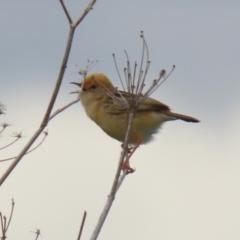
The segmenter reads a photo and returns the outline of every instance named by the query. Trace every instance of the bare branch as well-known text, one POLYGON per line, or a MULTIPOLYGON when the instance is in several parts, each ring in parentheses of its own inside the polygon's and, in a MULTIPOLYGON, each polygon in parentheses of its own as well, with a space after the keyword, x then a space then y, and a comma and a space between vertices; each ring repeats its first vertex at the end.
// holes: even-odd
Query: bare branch
POLYGON ((6 129, 6 127, 10 126, 11 125, 5 122, 1 123, 0 126, 2 127, 2 131, 1 129, 0 134, 6 129))
MULTIPOLYGON (((39 128, 32 137, 27 144, 22 150, 19 154, 15 159, 14 161, 7 170, 2 176, 0 180, 0 186, 2 185, 9 175, 20 161, 24 155, 25 155, 27 151, 32 145, 38 137, 41 134, 42 130, 43 129, 39 128)), ((6 160, 5 158, 5 160, 1 160, 1 162, 7 161, 11 159, 6 160)))
POLYGON ((12 200, 12 206, 10 215, 8 223, 6 227, 6 233, 7 231, 9 226, 12 218, 14 207, 15 203, 13 198, 12 200))
POLYGON ((61 84, 65 71, 67 64, 68 59, 70 52, 75 28, 70 28, 67 44, 64 56, 62 62, 60 70, 56 83, 51 99, 47 110, 43 119, 42 123, 40 127, 43 130, 46 126, 47 124, 53 107, 56 100, 57 95, 59 91, 61 84))
MULTIPOLYGON (((32 149, 25 153, 25 155, 35 150, 43 143, 46 138, 48 134, 46 131, 42 133, 46 134, 45 135, 41 142, 36 146, 32 149)), ((0 160, 0 162, 3 162, 11 160, 16 159, 16 157, 13 157, 9 158, 0 160)))
POLYGON ((70 15, 63 1, 64 0, 60 0, 60 2, 62 6, 68 20, 70 25, 72 24, 72 20, 70 15))
MULTIPOLYGON (((39 128, 34 134, 26 145, 22 150, 14 161, 9 167, 3 175, 0 180, 0 187, 9 175, 17 165, 25 154, 41 133, 47 125, 48 124, 50 115, 57 97, 62 81, 64 75, 68 60, 72 44, 74 34, 75 30, 78 25, 84 18, 92 8, 93 5, 95 4, 96 0, 92 0, 81 16, 76 22, 75 24, 70 24, 70 27, 68 39, 64 55, 60 69, 59 73, 53 93, 46 112, 41 124, 39 128)), ((61 4, 63 3, 62 1, 61 4)))
POLYGON ((0 102, 0 115, 5 114, 6 108, 6 106, 0 102))
POLYGON ((20 139, 21 138, 16 138, 15 140, 8 144, 0 148, 0 150, 1 150, 10 146, 20 139))
POLYGON ((0 215, 1 225, 2 235, 1 239, 4 239, 5 231, 4 232, 5 228, 2 214, 0 211, 0 215))
POLYGON ((89 11, 93 9, 93 6, 96 2, 96 0, 92 0, 88 6, 84 11, 82 15, 83 16, 80 16, 78 20, 71 26, 75 28, 76 28, 88 13, 89 11))
POLYGON ((57 115, 69 107, 78 102, 79 102, 79 99, 77 99, 71 102, 65 106, 57 110, 49 117, 49 122, 51 120, 57 115))
POLYGON ((12 206, 11 211, 8 222, 7 224, 7 220, 6 216, 2 216, 2 214, 0 211, 1 228, 2 230, 2 235, 1 240, 5 240, 7 238, 6 235, 8 229, 11 222, 12 217, 15 203, 14 202, 13 198, 12 200, 12 206))
POLYGON ((40 143, 36 146, 27 152, 25 155, 30 153, 38 148, 44 141, 48 135, 48 132, 46 131, 42 132, 44 133, 44 138, 43 138, 41 142, 40 140, 40 143))
POLYGON ((40 229, 36 228, 36 231, 29 231, 31 232, 35 234, 36 234, 36 236, 35 240, 39 239, 38 238, 41 234, 40 229))
POLYGON ((41 234, 40 229, 36 229, 36 233, 35 231, 36 236, 35 240, 39 239, 38 238, 41 234))
MULTIPOLYGON (((76 99, 65 106, 57 110, 49 117, 49 121, 51 120, 57 115, 71 106, 76 103, 79 102, 79 99, 76 99)), ((31 152, 39 147, 43 142, 48 134, 47 132, 44 132, 45 136, 39 144, 35 147, 26 153, 25 155, 31 152)), ((9 158, 0 160, 0 162, 3 162, 15 159, 17 157, 13 157, 9 158)), ((13 142, 9 144, 8 145, 1 148, 0 149, 0 150, 8 146, 9 146, 18 140, 19 138, 17 139, 13 142)))

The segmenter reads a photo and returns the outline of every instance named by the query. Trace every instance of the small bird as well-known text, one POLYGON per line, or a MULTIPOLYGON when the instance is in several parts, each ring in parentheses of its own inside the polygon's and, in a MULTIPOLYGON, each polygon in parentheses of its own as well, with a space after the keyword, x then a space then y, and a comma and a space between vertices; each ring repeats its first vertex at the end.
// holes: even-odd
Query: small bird
MULTIPOLYGON (((121 142, 124 142, 128 121, 129 109, 125 103, 130 99, 133 99, 134 94, 117 90, 105 74, 96 72, 89 75, 80 83, 72 82, 82 88, 79 94, 81 102, 89 118, 91 119, 106 133, 111 137, 121 142)), ((154 99, 148 97, 142 102, 141 102, 136 110, 129 136, 129 144, 137 147, 141 144, 145 144, 152 140, 154 134, 156 134, 164 122, 179 119, 188 122, 199 122, 198 119, 188 116, 172 112, 168 106, 154 99)))

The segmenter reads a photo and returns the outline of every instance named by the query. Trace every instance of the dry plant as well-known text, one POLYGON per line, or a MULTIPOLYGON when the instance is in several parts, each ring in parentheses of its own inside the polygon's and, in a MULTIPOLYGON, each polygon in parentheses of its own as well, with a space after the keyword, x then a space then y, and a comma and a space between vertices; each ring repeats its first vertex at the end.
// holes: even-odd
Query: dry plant
POLYGON ((146 86, 146 78, 150 65, 149 54, 147 44, 142 31, 140 36, 143 42, 142 56, 139 68, 139 70, 137 62, 135 62, 133 68, 133 72, 131 69, 131 64, 127 52, 125 51, 126 56, 127 60, 127 65, 124 69, 124 81, 123 81, 118 68, 115 56, 113 53, 113 57, 120 81, 124 90, 127 94, 125 95, 120 91, 116 88, 117 94, 120 98, 120 101, 112 92, 105 90, 106 94, 114 98, 122 104, 127 108, 128 116, 128 124, 122 151, 120 155, 118 166, 111 189, 105 205, 90 240, 96 240, 99 234, 117 193, 127 174, 134 172, 134 170, 130 169, 126 169, 121 173, 122 168, 124 160, 128 161, 140 144, 136 144, 132 149, 129 149, 128 141, 131 129, 135 114, 140 105, 170 76, 175 67, 174 66, 168 75, 165 70, 161 70, 158 78, 153 80, 153 81, 145 92, 142 92, 146 86))
POLYGON ((5 114, 6 106, 0 102, 0 115, 1 115, 5 114))
POLYGON ((13 198, 12 200, 12 206, 10 215, 8 220, 7 222, 7 217, 0 212, 1 229, 2 233, 1 240, 5 240, 7 238, 6 234, 12 219, 12 218, 14 207, 15 204, 13 198))
MULTIPOLYGON (((60 88, 67 64, 70 52, 75 31, 78 26, 90 11, 93 7, 97 0, 92 0, 79 18, 74 22, 73 22, 69 13, 65 5, 63 0, 59 0, 68 20, 70 28, 67 42, 62 62, 60 68, 59 72, 53 92, 45 114, 43 118, 42 122, 40 126, 25 146, 21 151, 17 157, 1 160, 6 161, 14 159, 14 160, 7 170, 4 173, 0 179, 0 187, 11 173, 20 161, 24 155, 36 149, 43 142, 47 135, 47 132, 44 132, 45 136, 43 140, 36 147, 31 150, 29 150, 41 133, 42 133, 49 122, 52 119, 58 114, 65 110, 67 108, 79 101, 80 100, 75 100, 58 110, 53 113, 52 112, 53 107, 55 102, 60 88)), ((4 240, 6 239, 6 233, 9 227, 11 220, 14 206, 14 202, 12 200, 12 209, 8 223, 5 216, 0 213, 2 235, 1 239, 4 240)), ((22 137, 22 133, 15 133, 16 140, 1 149, 8 147, 14 143, 22 137)), ((0 115, 5 114, 6 108, 4 104, 0 103, 0 115)), ((10 125, 6 123, 2 123, 2 129, 0 130, 0 134, 10 125)), ((80 239, 81 234, 84 222, 86 217, 86 213, 85 213, 79 234, 78 239, 80 239)), ((40 235, 40 231, 38 228, 35 233, 36 233, 36 240, 40 235)))
MULTIPOLYGON (((4 149, 8 147, 9 147, 15 143, 20 139, 23 138, 22 133, 23 132, 17 132, 13 133, 12 137, 13 137, 17 138, 8 144, 2 147, 0 147, 0 150, 4 149)), ((48 135, 48 132, 46 131, 43 132, 44 135, 43 139, 34 147, 25 153, 25 155, 26 155, 32 152, 42 145, 42 144, 45 140, 48 135)), ((6 159, 0 159, 0 163, 3 162, 4 162, 16 159, 18 157, 14 156, 16 157, 4 158, 6 159)))
POLYGON ((36 234, 36 236, 35 240, 37 240, 40 235, 41 237, 41 233, 40 228, 39 230, 37 227, 35 231, 30 231, 35 234, 36 234))
MULTIPOLYGON (((48 124, 51 116, 50 117, 55 102, 60 88, 65 71, 67 64, 72 44, 74 34, 77 27, 93 7, 94 3, 95 5, 96 0, 92 0, 82 14, 77 20, 76 22, 73 22, 69 13, 63 1, 64 0, 59 0, 68 20, 70 28, 66 47, 65 51, 58 76, 55 87, 52 94, 50 101, 45 114, 43 118, 42 122, 40 126, 25 146, 16 158, 5 172, 0 179, 0 186, 1 186, 20 161, 25 154, 39 136, 43 131, 48 124)), ((4 112, 4 108, 1 107, 1 112, 4 112)))
MULTIPOLYGON (((16 139, 12 141, 4 146, 0 146, 0 151, 7 148, 11 146, 15 143, 20 139, 23 138, 22 132, 13 132, 11 136, 15 138, 16 139)), ((80 100, 75 100, 73 101, 61 108, 56 110, 49 118, 49 120, 48 122, 54 118, 57 115, 63 111, 79 101, 80 100)), ((41 146, 42 144, 45 140, 48 135, 48 131, 43 131, 44 136, 40 142, 35 146, 31 149, 27 151, 24 155, 26 155, 32 152, 41 146)), ((5 122, 1 122, 0 126, 2 129, 0 131, 0 138, 1 136, 1 135, 7 127, 11 126, 11 125, 5 122)), ((0 163, 16 159, 17 157, 16 155, 15 157, 11 157, 2 159, 0 159, 0 163)))
MULTIPOLYGON (((49 118, 48 122, 54 118, 57 115, 63 111, 79 101, 80 100, 74 100, 63 107, 58 109, 53 113, 51 115, 49 118)), ((22 133, 23 132, 14 132, 11 137, 13 137, 16 139, 4 146, 0 147, 0 150, 7 149, 5 148, 9 147, 15 143, 20 139, 23 138, 22 133)), ((43 131, 44 136, 40 142, 35 146, 31 149, 26 152, 25 155, 26 155, 32 152, 42 145, 42 144, 45 140, 48 135, 48 131, 43 131)), ((0 131, 0 138, 1 136, 1 135, 7 127, 11 126, 11 125, 5 122, 2 122, 0 125, 2 128, 0 131)), ((3 159, 0 159, 0 163, 16 159, 18 157, 14 156, 16 157, 11 157, 3 159)), ((5 115, 5 112, 4 113, 5 115)))
MULTIPOLYGON (((128 110, 128 124, 124 142, 118 165, 111 189, 105 205, 95 228, 90 239, 93 240, 97 239, 106 218, 115 198, 116 194, 128 173, 130 173, 128 169, 124 170, 121 175, 121 172, 124 160, 128 161, 138 146, 137 145, 131 150, 129 150, 128 139, 135 114, 139 106, 167 79, 174 69, 174 65, 168 76, 165 70, 161 71, 157 79, 153 80, 148 89, 143 94, 146 84, 146 77, 150 65, 148 48, 142 31, 141 36, 143 42, 142 57, 140 62, 139 69, 136 61, 133 66, 133 70, 132 72, 130 61, 127 52, 125 52, 127 59, 127 65, 124 71, 125 85, 120 74, 116 62, 115 55, 113 56, 117 70, 123 89, 128 93, 128 97, 124 96, 121 92, 116 89, 121 97, 121 100, 128 110)), ((97 0, 92 0, 84 11, 82 15, 78 18, 76 22, 73 22, 69 13, 63 1, 64 0, 59 0, 68 20, 70 28, 66 48, 54 90, 41 124, 29 141, 3 175, 0 180, 0 187, 30 148, 48 124, 50 120, 54 118, 58 114, 67 108, 79 101, 78 99, 70 103, 53 113, 52 110, 58 94, 62 81, 67 64, 72 44, 74 33, 77 27, 92 8, 96 1, 97 0)), ((77 239, 80 239, 86 217, 86 213, 85 211, 82 221, 77 239)), ((2 224, 2 229, 8 230, 10 220, 7 225, 2 224)), ((4 106, 0 104, 0 114, 4 114, 4 106)), ((36 240, 40 234, 40 230, 36 232, 36 240)), ((83 74, 86 78, 87 71, 83 74)))
MULTIPOLYGON (((9 136, 14 138, 15 139, 3 146, 0 146, 0 151, 8 148, 14 144, 19 140, 23 138, 24 138, 22 132, 13 132, 12 135, 9 136)), ((48 132, 46 131, 44 131, 44 136, 42 140, 33 148, 25 153, 25 155, 32 152, 38 148, 44 141, 46 138, 48 134, 48 132)), ((10 124, 6 122, 2 122, 0 125, 0 136, 1 138, 3 133, 6 129, 6 128, 11 126, 10 124)), ((16 157, 9 157, 11 158, 0 159, 0 163, 16 159, 16 157)), ((3 113, 5 114, 6 111, 3 113)), ((6 108, 4 109, 6 110, 6 108)))

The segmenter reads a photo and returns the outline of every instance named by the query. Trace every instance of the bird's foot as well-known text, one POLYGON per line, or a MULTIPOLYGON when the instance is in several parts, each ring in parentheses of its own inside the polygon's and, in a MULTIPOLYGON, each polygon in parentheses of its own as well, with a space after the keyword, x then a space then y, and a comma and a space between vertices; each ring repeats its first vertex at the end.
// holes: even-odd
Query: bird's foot
MULTIPOLYGON (((127 147, 127 153, 130 154, 134 148, 135 147, 127 147)), ((124 145, 125 144, 121 144, 122 150, 124 145)))
POLYGON ((126 169, 127 173, 127 174, 132 173, 134 173, 136 169, 131 168, 129 162, 129 158, 131 157, 127 156, 126 160, 123 162, 122 169, 124 172, 126 169))

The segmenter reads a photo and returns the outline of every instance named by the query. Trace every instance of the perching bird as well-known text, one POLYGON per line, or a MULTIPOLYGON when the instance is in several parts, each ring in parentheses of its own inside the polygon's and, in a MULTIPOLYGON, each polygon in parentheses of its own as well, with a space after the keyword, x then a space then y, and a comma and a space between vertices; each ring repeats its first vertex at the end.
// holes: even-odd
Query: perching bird
MULTIPOLYGON (((106 133, 111 137, 121 142, 123 142, 125 138, 128 120, 129 109, 125 103, 133 96, 131 93, 116 90, 116 89, 105 75, 101 73, 92 73, 85 78, 82 83, 73 83, 81 87, 80 98, 82 104, 89 118, 90 118, 106 133)), ((139 106, 136 110, 129 137, 129 144, 138 147, 140 144, 149 142, 154 134, 157 133, 162 124, 167 121, 179 119, 188 122, 200 122, 196 118, 176 113, 171 112, 168 106, 152 98, 146 98, 139 106)))

